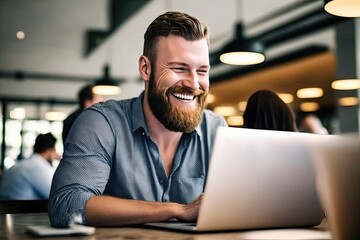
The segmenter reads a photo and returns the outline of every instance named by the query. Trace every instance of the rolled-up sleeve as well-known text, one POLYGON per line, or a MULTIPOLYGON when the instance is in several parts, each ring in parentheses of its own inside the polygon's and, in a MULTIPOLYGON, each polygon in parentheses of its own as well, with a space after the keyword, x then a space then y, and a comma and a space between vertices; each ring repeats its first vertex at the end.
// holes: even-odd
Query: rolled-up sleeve
POLYGON ((77 223, 85 224, 85 207, 86 203, 92 196, 102 194, 108 181, 110 172, 111 161, 114 150, 114 134, 105 116, 98 110, 92 108, 84 111, 78 118, 71 129, 66 141, 63 156, 53 178, 49 199, 48 212, 51 224, 57 227, 61 227, 68 226, 76 215, 78 218, 77 223))

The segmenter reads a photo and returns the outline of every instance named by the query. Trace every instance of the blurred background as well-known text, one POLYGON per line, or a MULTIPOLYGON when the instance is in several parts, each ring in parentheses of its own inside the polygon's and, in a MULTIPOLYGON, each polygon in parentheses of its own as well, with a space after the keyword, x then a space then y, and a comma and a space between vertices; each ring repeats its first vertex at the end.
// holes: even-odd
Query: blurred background
POLYGON ((212 67, 210 74, 210 94, 207 107, 225 116, 230 126, 242 127, 242 114, 248 98, 256 90, 269 89, 279 94, 295 113, 297 120, 307 113, 316 114, 331 134, 359 132, 359 86, 340 90, 331 85, 335 80, 358 79, 360 74, 360 21, 358 17, 339 17, 326 12, 322 0, 177 0, 39 0, 0 0, 0 7, 0 127, 1 157, 0 171, 13 165, 17 158, 30 156, 34 140, 38 133, 52 132, 58 139, 56 148, 60 154, 63 149, 61 138, 62 120, 77 107, 77 92, 84 85, 105 79, 121 88, 120 92, 114 95, 105 95, 106 99, 124 99, 138 96, 144 87, 138 73, 138 57, 142 54, 143 35, 147 27, 159 14, 170 10, 183 11, 198 18, 210 28, 210 59, 212 67), (262 46, 261 50, 265 55, 265 61, 254 65, 231 65, 220 62, 219 57, 230 42, 258 43, 262 46), (311 91, 301 95, 303 88, 311 91))

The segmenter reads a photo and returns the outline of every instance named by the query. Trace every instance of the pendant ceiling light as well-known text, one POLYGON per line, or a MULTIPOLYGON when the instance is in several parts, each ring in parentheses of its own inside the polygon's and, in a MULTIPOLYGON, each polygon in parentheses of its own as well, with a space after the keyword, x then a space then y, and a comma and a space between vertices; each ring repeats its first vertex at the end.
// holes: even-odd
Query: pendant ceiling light
POLYGON ((323 96, 323 89, 321 88, 315 87, 311 87, 313 88, 302 88, 298 90, 296 94, 298 98, 318 98, 323 96))
POLYGON ((234 40, 225 45, 221 52, 222 52, 220 56, 220 61, 227 64, 236 65, 251 65, 260 63, 265 60, 264 50, 264 46, 259 42, 255 40, 247 39, 244 36, 243 29, 243 25, 240 23, 236 23, 236 36, 234 40))
POLYGON ((337 104, 340 106, 346 107, 351 106, 355 106, 359 104, 359 99, 356 97, 342 97, 337 100, 337 104))
POLYGON ((117 81, 113 79, 110 78, 109 73, 109 65, 105 65, 104 70, 104 74, 100 79, 96 80, 93 88, 93 92, 96 94, 101 95, 116 95, 120 93, 119 81, 117 81))
POLYGON ((324 9, 329 13, 337 16, 346 17, 360 17, 360 0, 325 0, 325 2, 324 9))
POLYGON ((351 90, 360 89, 360 79, 345 79, 341 80, 337 80, 332 82, 331 87, 336 90, 351 90))

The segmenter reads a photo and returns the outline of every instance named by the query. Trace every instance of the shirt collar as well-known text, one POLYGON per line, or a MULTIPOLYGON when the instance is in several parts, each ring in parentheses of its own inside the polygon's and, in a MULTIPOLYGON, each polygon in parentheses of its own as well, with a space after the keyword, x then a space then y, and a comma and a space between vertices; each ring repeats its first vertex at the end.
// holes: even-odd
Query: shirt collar
POLYGON ((201 121, 200 124, 194 129, 196 130, 192 132, 196 132, 198 135, 200 139, 202 139, 202 135, 200 125, 201 125, 201 121))
MULTIPOLYGON (((144 90, 135 101, 131 108, 132 128, 133 133, 135 131, 138 129, 143 129, 148 137, 150 134, 147 128, 144 115, 143 108, 143 106, 144 90)), ((201 140, 202 138, 200 124, 195 128, 196 129, 192 132, 188 134, 192 135, 196 133, 197 133, 201 140)))
POLYGON ((142 103, 144 95, 144 91, 143 91, 131 106, 131 115, 132 131, 134 132, 139 129, 143 129, 149 137, 149 135, 150 135, 146 125, 143 109, 142 103))

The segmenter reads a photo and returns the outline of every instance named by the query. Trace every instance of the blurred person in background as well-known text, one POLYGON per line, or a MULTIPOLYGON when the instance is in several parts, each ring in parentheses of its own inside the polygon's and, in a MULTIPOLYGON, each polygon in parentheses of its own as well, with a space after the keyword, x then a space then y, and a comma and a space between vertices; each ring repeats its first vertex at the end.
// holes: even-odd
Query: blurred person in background
POLYGON ((55 169, 52 165, 52 161, 60 158, 55 149, 56 139, 50 132, 45 134, 39 134, 36 138, 33 153, 28 159, 22 159, 9 169, 4 172, 0 184, 0 200, 25 200, 48 199, 52 180, 55 169))
POLYGON ((323 126, 321 121, 317 115, 313 114, 307 114, 307 115, 303 117, 299 125, 299 131, 304 132, 320 134, 329 134, 328 130, 323 126))
POLYGON ((270 90, 259 90, 254 93, 249 97, 246 108, 243 115, 244 121, 244 127, 254 129, 274 130, 285 131, 297 131, 295 117, 290 107, 274 92, 270 90))
POLYGON ((68 134, 74 122, 77 118, 83 111, 85 109, 95 104, 104 100, 102 96, 98 95, 93 92, 93 84, 89 84, 80 89, 78 93, 78 99, 79 107, 66 118, 63 122, 63 127, 62 136, 64 147, 65 145, 65 141, 68 134))

